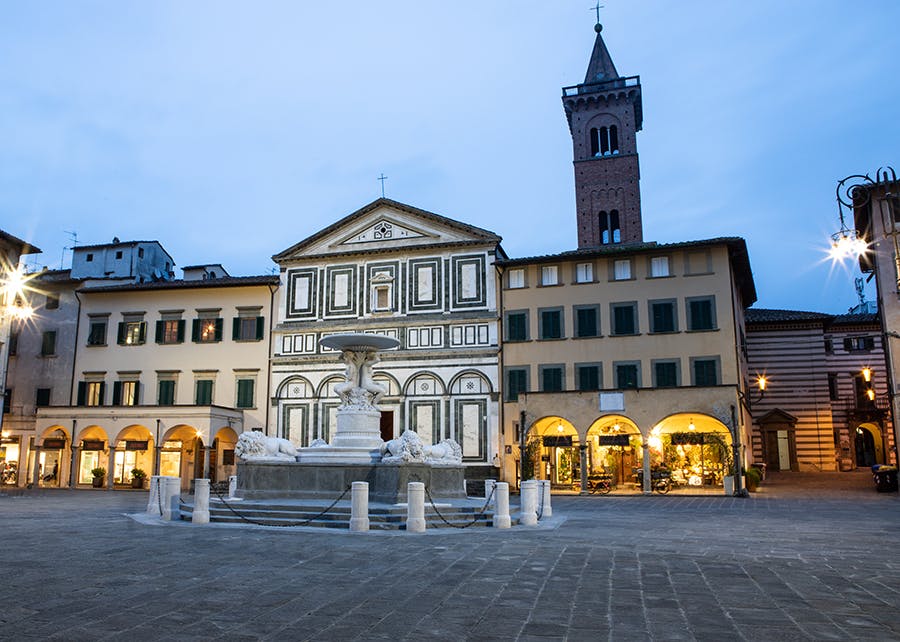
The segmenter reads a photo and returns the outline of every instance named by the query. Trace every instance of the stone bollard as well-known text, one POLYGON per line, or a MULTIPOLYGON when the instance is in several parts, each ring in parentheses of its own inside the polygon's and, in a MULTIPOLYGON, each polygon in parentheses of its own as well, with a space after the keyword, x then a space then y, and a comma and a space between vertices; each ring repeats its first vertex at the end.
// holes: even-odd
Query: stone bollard
POLYGON ((496 507, 493 519, 493 526, 496 528, 510 528, 511 522, 509 511, 509 487, 507 482, 495 482, 495 505, 496 507))
POLYGON ((427 529, 424 514, 425 484, 420 482, 408 482, 407 498, 408 514, 406 522, 406 530, 409 532, 423 532, 427 529))
POLYGON ((496 483, 497 483, 495 479, 485 479, 485 484, 484 491, 485 501, 490 505, 494 505, 496 504, 494 495, 492 497, 492 492, 496 483))
POLYGON ((538 498, 538 509, 540 513, 540 519, 548 518, 552 516, 551 497, 550 489, 551 485, 549 480, 541 480, 539 483, 540 490, 539 491, 540 494, 538 498))
POLYGON ((368 492, 369 486, 368 482, 358 481, 352 482, 351 499, 351 517, 349 527, 350 531, 361 532, 368 531, 370 526, 368 512, 368 492))
POLYGON ((171 520, 171 504, 173 496, 178 496, 180 493, 180 478, 172 476, 152 476, 150 483, 150 491, 147 509, 147 513, 161 517, 166 520, 171 520))
POLYGON ((237 489, 237 475, 231 475, 228 479, 228 495, 227 499, 231 500, 235 498, 235 494, 237 489))
POLYGON ((210 491, 210 479, 195 479, 194 505, 192 513, 191 522, 198 525, 209 523, 210 519, 209 507, 210 491))
POLYGON ((525 481, 520 484, 520 525, 532 526, 537 524, 536 505, 538 489, 538 482, 534 480, 525 481))

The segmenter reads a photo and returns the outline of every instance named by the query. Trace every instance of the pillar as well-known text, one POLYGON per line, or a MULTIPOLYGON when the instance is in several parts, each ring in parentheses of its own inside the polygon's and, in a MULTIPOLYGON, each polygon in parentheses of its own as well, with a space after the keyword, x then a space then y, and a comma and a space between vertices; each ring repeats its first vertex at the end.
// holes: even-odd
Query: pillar
POLYGON ((505 482, 497 482, 495 485, 495 505, 496 507, 493 519, 493 527, 503 529, 510 528, 511 522, 509 511, 509 485, 505 482))
POLYGON ((425 488, 424 483, 418 482, 408 482, 407 500, 408 514, 406 522, 406 530, 410 532, 424 532, 426 528, 424 516, 424 508, 425 488))
POLYGON ((368 496, 369 486, 368 482, 358 481, 353 481, 351 489, 351 508, 350 531, 359 532, 363 532, 368 531, 370 526, 368 514, 368 496))
POLYGON ((34 457, 33 461, 32 478, 32 488, 39 488, 40 476, 40 457, 41 447, 36 444, 33 449, 34 457))
POLYGON ((536 504, 538 489, 538 482, 535 480, 529 480, 521 483, 520 488, 520 525, 532 526, 537 524, 536 504))
POLYGON ((539 483, 539 500, 540 519, 546 518, 552 516, 551 495, 551 485, 549 480, 541 480, 539 483))
POLYGON ((193 508, 191 522, 198 525, 209 523, 210 519, 209 507, 210 489, 210 483, 209 479, 195 479, 194 507, 193 508))
POLYGON ((587 482, 588 470, 587 463, 588 445, 585 443, 579 445, 580 453, 580 494, 584 495, 589 494, 587 482))
POLYGON ((642 491, 644 495, 648 495, 652 494, 652 485, 650 461, 650 450, 645 438, 642 445, 643 463, 643 487, 642 491))
POLYGON ((228 479, 228 499, 230 500, 235 498, 237 487, 237 475, 231 475, 228 479))
POLYGON ((210 477, 210 446, 203 446, 203 477, 208 480, 210 477))
POLYGON ((151 477, 147 513, 160 516, 163 520, 171 520, 173 517, 172 505, 173 501, 177 502, 180 495, 180 478, 172 476, 160 476, 156 475, 151 477))
POLYGON ((484 495, 486 504, 493 505, 495 504, 495 498, 493 495, 495 487, 497 481, 494 479, 485 479, 484 495))
POLYGON ((116 450, 115 446, 111 445, 110 444, 107 465, 107 491, 112 490, 114 486, 114 476, 115 458, 116 450))
POLYGON ((70 465, 68 487, 73 489, 76 485, 80 448, 74 445, 73 443, 71 451, 71 461, 70 465))

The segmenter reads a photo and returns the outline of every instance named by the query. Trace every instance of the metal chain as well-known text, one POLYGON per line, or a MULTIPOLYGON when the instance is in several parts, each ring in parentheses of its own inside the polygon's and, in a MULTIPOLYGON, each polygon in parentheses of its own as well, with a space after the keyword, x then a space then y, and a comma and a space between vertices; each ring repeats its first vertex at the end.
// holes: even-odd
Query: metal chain
POLYGON ((540 494, 540 499, 539 510, 537 514, 537 519, 539 522, 542 518, 544 506, 544 494, 542 485, 539 482, 538 486, 538 490, 540 494))
POLYGON ((479 522, 478 518, 484 514, 490 504, 496 489, 496 483, 492 488, 491 492, 486 500, 485 504, 479 512, 475 513, 475 518, 471 521, 462 525, 454 524, 448 521, 440 512, 437 508, 427 486, 425 486, 425 492, 431 505, 433 510, 444 523, 453 528, 465 529, 479 522))
POLYGON ((352 488, 352 486, 348 486, 338 498, 333 501, 330 505, 321 512, 303 521, 288 523, 281 523, 271 524, 253 520, 241 514, 232 507, 225 499, 218 489, 214 489, 214 491, 220 501, 236 516, 245 522, 250 524, 262 526, 293 527, 307 526, 313 521, 325 515, 343 499, 352 488))
POLYGON ((163 513, 161 495, 161 488, 162 484, 160 476, 157 476, 157 494, 158 504, 161 520, 163 517, 163 513))

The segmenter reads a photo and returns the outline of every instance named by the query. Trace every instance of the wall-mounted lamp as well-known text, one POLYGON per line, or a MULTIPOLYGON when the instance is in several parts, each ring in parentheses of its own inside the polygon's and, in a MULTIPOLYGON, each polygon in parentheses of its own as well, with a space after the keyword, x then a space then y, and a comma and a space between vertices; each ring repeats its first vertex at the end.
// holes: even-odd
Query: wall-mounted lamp
POLYGON ((867 366, 862 369, 861 373, 864 381, 867 383, 871 382, 872 376, 872 370, 867 366))

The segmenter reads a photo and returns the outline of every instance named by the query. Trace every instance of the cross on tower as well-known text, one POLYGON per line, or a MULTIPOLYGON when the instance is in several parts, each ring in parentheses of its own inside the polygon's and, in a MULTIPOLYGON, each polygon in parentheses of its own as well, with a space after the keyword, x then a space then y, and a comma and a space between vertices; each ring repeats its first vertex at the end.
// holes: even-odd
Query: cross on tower
POLYGON ((595 6, 591 8, 592 11, 596 11, 596 20, 597 24, 601 24, 600 23, 599 9, 604 8, 604 5, 599 4, 599 1, 595 6))
POLYGON ((381 185, 382 197, 383 199, 385 197, 384 182, 388 177, 384 176, 383 171, 380 176, 379 176, 377 180, 381 181, 381 185))

